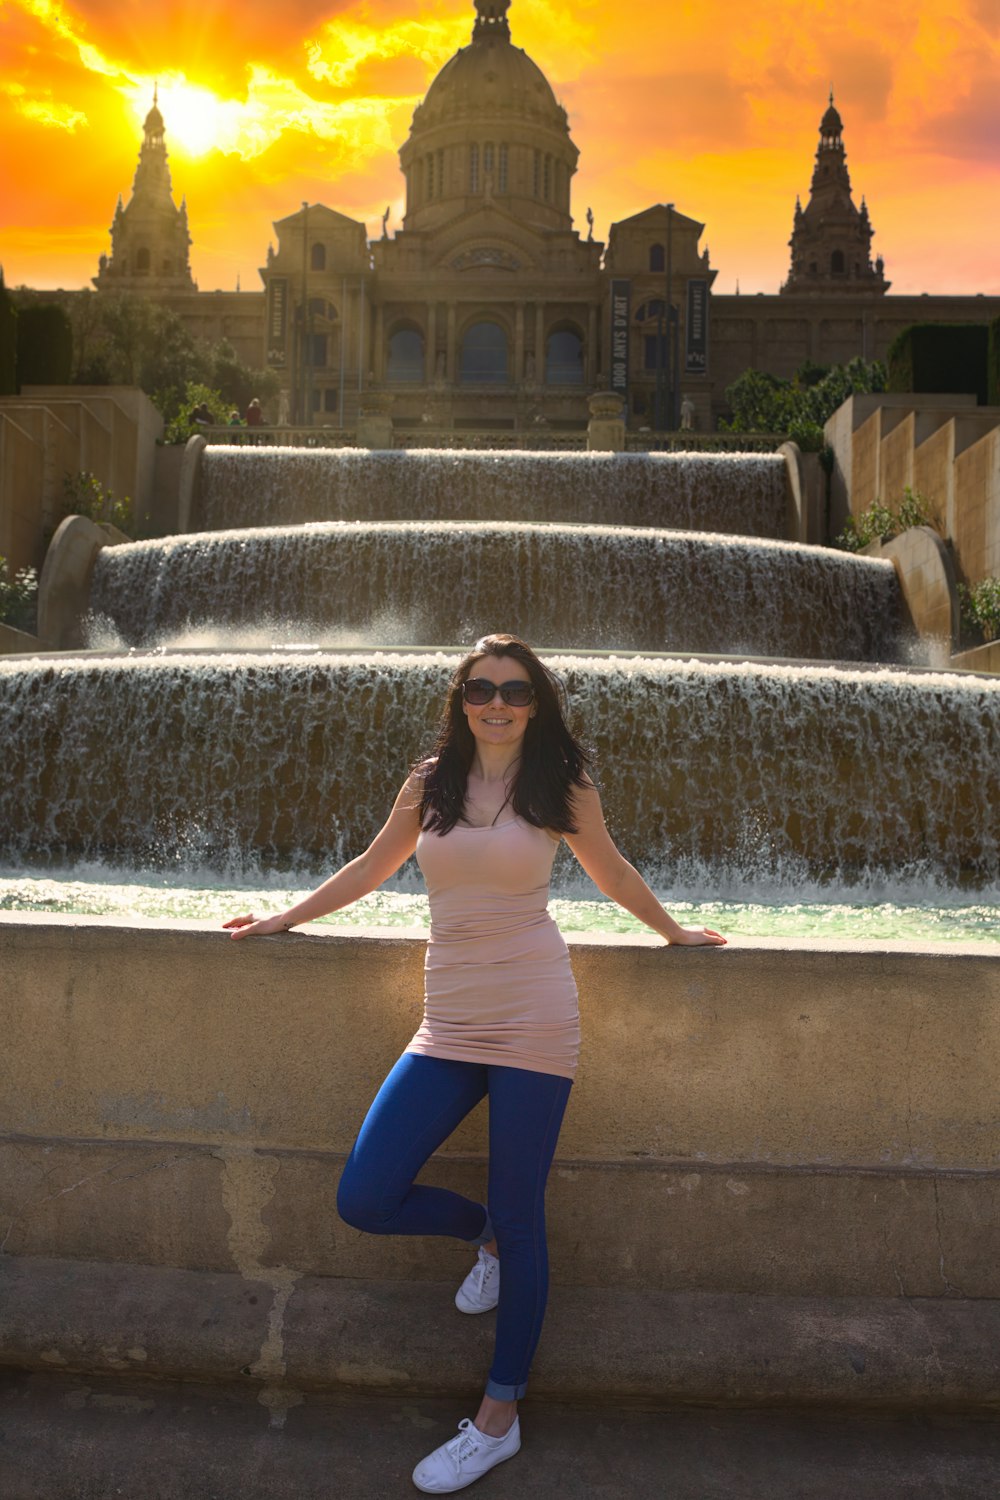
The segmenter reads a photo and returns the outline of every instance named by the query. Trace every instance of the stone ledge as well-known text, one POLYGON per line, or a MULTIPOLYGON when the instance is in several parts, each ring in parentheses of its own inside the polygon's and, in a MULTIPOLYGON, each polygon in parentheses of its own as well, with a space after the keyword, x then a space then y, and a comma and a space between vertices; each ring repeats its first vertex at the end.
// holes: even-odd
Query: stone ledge
MULTIPOLYGON (((490 1357, 493 1318, 466 1319, 454 1309, 452 1283, 405 1284, 292 1277, 283 1267, 262 1268, 252 1277, 83 1262, 4 1258, 0 1307, 0 1367, 102 1377, 133 1376, 257 1387, 273 1409, 294 1407, 304 1391, 350 1394, 465 1395, 479 1386, 490 1357)), ((787 1406, 972 1413, 1000 1411, 995 1351, 1000 1341, 1000 1300, 765 1297, 556 1288, 552 1292, 545 1333, 532 1378, 532 1396, 545 1399, 640 1401, 649 1405, 787 1406)))

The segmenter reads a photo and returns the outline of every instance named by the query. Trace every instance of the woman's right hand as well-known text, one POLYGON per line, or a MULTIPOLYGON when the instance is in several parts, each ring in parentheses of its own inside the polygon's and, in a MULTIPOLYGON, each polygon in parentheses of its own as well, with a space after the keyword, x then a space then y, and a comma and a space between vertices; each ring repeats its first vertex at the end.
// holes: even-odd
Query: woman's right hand
POLYGON ((257 919, 251 914, 232 918, 223 924, 224 929, 231 929, 230 934, 231 938, 238 939, 250 936, 261 936, 281 933, 290 930, 286 917, 280 914, 257 919))

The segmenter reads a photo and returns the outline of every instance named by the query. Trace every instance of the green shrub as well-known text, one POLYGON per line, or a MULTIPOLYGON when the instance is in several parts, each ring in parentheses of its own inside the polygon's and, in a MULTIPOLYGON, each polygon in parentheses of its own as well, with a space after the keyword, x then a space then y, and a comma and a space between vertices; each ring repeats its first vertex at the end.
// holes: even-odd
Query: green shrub
POLYGON ((987 367, 989 332, 987 324, 915 324, 903 330, 893 341, 887 353, 888 391, 936 394, 975 394, 978 404, 986 404, 988 399, 987 367))
POLYGON ((959 585, 959 594, 963 629, 969 633, 981 632, 985 639, 990 640, 1000 637, 1000 577, 990 576, 973 586, 959 585))
POLYGON ((1000 406, 1000 318, 996 318, 989 324, 988 339, 988 405, 993 406, 1000 406))
POLYGON ((887 541, 913 527, 925 525, 938 529, 931 502, 907 486, 897 510, 893 510, 878 499, 857 517, 849 516, 843 530, 835 540, 834 546, 856 553, 874 541, 887 541))
POLYGON ((36 632, 38 578, 35 568, 23 568, 17 571, 11 579, 7 559, 0 554, 0 622, 31 634, 36 632))
POLYGON ((4 283, 2 268, 0 268, 0 396, 16 394, 16 387, 17 309, 4 283))
POLYGON ((63 516, 80 515, 96 523, 110 523, 129 536, 134 536, 135 515, 133 500, 129 497, 119 500, 115 498, 112 491, 106 489, 95 475, 88 471, 65 474, 63 486, 63 516))
POLYGON ((228 425, 232 404, 226 402, 219 391, 197 382, 188 382, 179 398, 175 395, 172 406, 157 393, 153 398, 166 419, 164 443, 184 443, 200 429, 190 421, 190 414, 195 407, 203 403, 207 405, 214 422, 220 426, 228 425), (166 412, 172 409, 172 415, 167 417, 166 412))
POLYGON ((58 304, 38 304, 20 307, 16 327, 16 376, 19 390, 28 385, 65 385, 71 382, 73 361, 73 342, 72 327, 66 310, 58 304))

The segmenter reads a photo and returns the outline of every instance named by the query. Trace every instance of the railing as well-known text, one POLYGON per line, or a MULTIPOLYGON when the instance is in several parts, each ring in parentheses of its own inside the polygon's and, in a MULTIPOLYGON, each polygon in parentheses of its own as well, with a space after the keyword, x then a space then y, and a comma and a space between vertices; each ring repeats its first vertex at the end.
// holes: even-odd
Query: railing
MULTIPOLYGON (((586 431, 560 432, 541 426, 518 432, 511 430, 467 430, 423 425, 413 428, 397 428, 393 434, 393 447, 403 450, 429 448, 492 450, 544 450, 585 451, 588 444, 586 431)), ((338 448, 358 446, 356 430, 322 427, 294 426, 260 427, 200 426, 195 429, 210 445, 283 447, 338 448)))
POLYGON ((356 431, 322 426, 262 426, 254 427, 221 425, 217 426, 199 425, 191 431, 201 435, 212 445, 283 447, 352 447, 357 445, 356 431))
POLYGON ((585 431, 571 432, 555 432, 543 426, 524 431, 502 430, 498 431, 421 427, 411 429, 397 429, 394 433, 394 446, 399 449, 443 448, 448 449, 558 451, 585 451, 587 447, 587 435, 585 431))
MULTIPOLYGON (((404 450, 428 448, 490 450, 587 451, 587 431, 566 432, 539 425, 523 430, 471 430, 423 425, 393 430, 393 448, 404 450)), ((320 426, 229 427, 231 426, 200 426, 194 429, 212 445, 280 447, 341 448, 358 446, 357 430, 320 426)), ((655 432, 626 432, 625 449, 630 453, 665 451, 676 452, 775 452, 789 439, 783 434, 704 433, 691 431, 655 432)))
POLYGON ((726 432, 707 433, 688 430, 666 432, 627 432, 626 437, 626 452, 676 451, 727 452, 776 452, 788 439, 787 435, 768 433, 743 434, 726 432))

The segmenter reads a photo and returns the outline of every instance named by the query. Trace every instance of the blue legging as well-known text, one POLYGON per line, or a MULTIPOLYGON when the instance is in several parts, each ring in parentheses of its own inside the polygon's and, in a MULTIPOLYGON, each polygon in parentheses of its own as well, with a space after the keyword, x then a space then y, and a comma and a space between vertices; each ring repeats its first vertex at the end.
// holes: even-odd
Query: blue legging
POLYGON ((405 1053, 391 1071, 372 1104, 344 1170, 338 1190, 337 1209, 347 1223, 371 1233, 453 1236, 479 1246, 496 1237, 502 1265, 494 1360, 485 1391, 500 1401, 523 1397, 544 1316, 549 1282, 544 1213, 545 1186, 571 1086, 568 1078, 510 1067, 463 1062, 405 1053), (425 1162, 483 1097, 490 1099, 488 1208, 446 1189, 413 1183, 425 1162))

